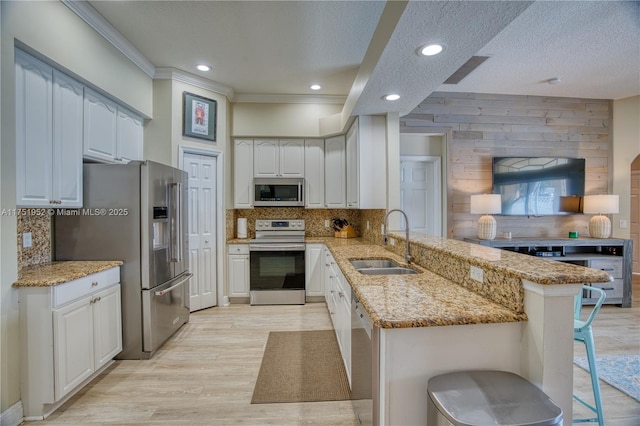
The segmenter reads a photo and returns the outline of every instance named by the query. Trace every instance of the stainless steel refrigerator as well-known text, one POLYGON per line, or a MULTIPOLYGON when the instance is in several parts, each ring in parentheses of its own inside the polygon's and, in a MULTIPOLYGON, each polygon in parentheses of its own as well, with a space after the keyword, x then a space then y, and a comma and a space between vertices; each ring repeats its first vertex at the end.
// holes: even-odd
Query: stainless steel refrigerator
POLYGON ((116 357, 120 359, 148 359, 176 331, 189 320, 189 278, 187 223, 187 174, 181 170, 150 161, 125 164, 83 164, 83 208, 65 215, 56 214, 54 222, 55 260, 122 260, 121 283, 123 325, 123 351, 116 357))

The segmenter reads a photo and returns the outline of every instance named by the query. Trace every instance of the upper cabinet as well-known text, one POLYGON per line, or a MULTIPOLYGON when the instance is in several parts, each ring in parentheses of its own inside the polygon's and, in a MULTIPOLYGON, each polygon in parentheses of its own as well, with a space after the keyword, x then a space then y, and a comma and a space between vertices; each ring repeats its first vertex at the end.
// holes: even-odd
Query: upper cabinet
POLYGON ((305 145, 303 139, 279 140, 266 139, 268 140, 254 140, 254 177, 304 177, 304 151, 305 145))
POLYGON ((142 119, 103 96, 89 89, 85 89, 84 104, 85 123, 84 128, 84 149, 83 153, 85 158, 102 162, 113 163, 126 163, 133 160, 142 160, 143 134, 143 124, 142 119))
POLYGON ((254 151, 253 140, 249 139, 236 139, 234 142, 234 149, 233 153, 234 163, 234 178, 233 182, 234 188, 234 208, 239 209, 247 209, 253 207, 253 177, 254 151))
POLYGON ((16 203, 17 207, 82 207, 82 166, 83 86, 72 79, 20 50, 16 50, 15 65, 16 97, 16 203))
POLYGON ((346 206, 345 185, 345 175, 346 171, 345 162, 345 135, 339 135, 325 140, 325 166, 324 170, 325 190, 325 203, 327 208, 343 208, 346 206))
POLYGON ((305 183, 305 208, 325 208, 325 141, 322 139, 310 139, 305 141, 304 157, 305 183))
POLYGON ((386 209, 386 124, 384 116, 359 116, 347 133, 346 144, 346 198, 347 208, 372 209, 386 209))

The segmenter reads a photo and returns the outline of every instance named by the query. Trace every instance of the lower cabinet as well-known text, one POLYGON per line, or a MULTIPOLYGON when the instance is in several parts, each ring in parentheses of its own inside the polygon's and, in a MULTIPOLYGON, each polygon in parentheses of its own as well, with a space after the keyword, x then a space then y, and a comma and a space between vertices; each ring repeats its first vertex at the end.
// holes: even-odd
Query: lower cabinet
POLYGON ((324 296, 324 275, 323 271, 324 267, 324 244, 306 244, 305 255, 305 280, 306 296, 311 297, 324 296))
POLYGON ((349 285, 328 249, 324 248, 325 288, 325 296, 328 309, 336 335, 349 382, 351 385, 351 290, 349 285))
POLYGON ((21 377, 22 399, 25 419, 43 419, 56 409, 84 383, 98 375, 122 349, 122 330, 120 268, 116 267, 65 283, 46 287, 20 287, 20 318, 21 352, 25 355, 21 366, 21 377))
POLYGON ((246 244, 228 244, 228 257, 227 261, 228 269, 228 285, 229 297, 249 297, 249 246, 246 244))

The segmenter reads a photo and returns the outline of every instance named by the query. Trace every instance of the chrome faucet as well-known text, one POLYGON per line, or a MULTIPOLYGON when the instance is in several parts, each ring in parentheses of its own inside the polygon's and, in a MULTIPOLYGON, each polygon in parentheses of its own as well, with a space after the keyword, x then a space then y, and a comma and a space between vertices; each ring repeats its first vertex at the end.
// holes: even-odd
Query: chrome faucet
POLYGON ((411 263, 412 257, 410 253, 409 232, 409 222, 408 218, 406 214, 403 210, 399 209, 392 209, 386 213, 384 220, 383 244, 383 245, 387 245, 387 237, 388 219, 389 215, 393 212, 400 212, 404 216, 406 225, 405 234, 406 246, 405 259, 408 264, 411 263))

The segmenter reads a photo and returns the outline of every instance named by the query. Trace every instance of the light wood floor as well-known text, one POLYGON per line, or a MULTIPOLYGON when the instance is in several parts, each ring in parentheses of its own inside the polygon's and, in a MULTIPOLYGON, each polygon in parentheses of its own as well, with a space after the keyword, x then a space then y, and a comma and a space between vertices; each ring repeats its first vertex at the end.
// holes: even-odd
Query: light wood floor
MULTIPOLYGON (((329 329, 331 325, 324 302, 300 306, 261 306, 233 305, 229 307, 208 309, 192 314, 189 322, 160 349, 153 359, 144 361, 119 361, 43 422, 32 423, 39 425, 233 425, 356 425, 350 401, 330 402, 251 405, 250 401, 269 331, 329 329)), ((630 309, 604 306, 594 324, 597 354, 640 353, 640 278, 634 281, 634 307, 630 309)), ((607 426, 637 426, 640 422, 640 404, 601 381, 607 426)), ((584 396, 589 396, 590 386, 587 372, 574 367, 575 391, 584 396)), ((583 348, 576 344, 576 355, 584 354, 583 348)), ((581 406, 574 404, 574 410, 582 410, 581 406)))

